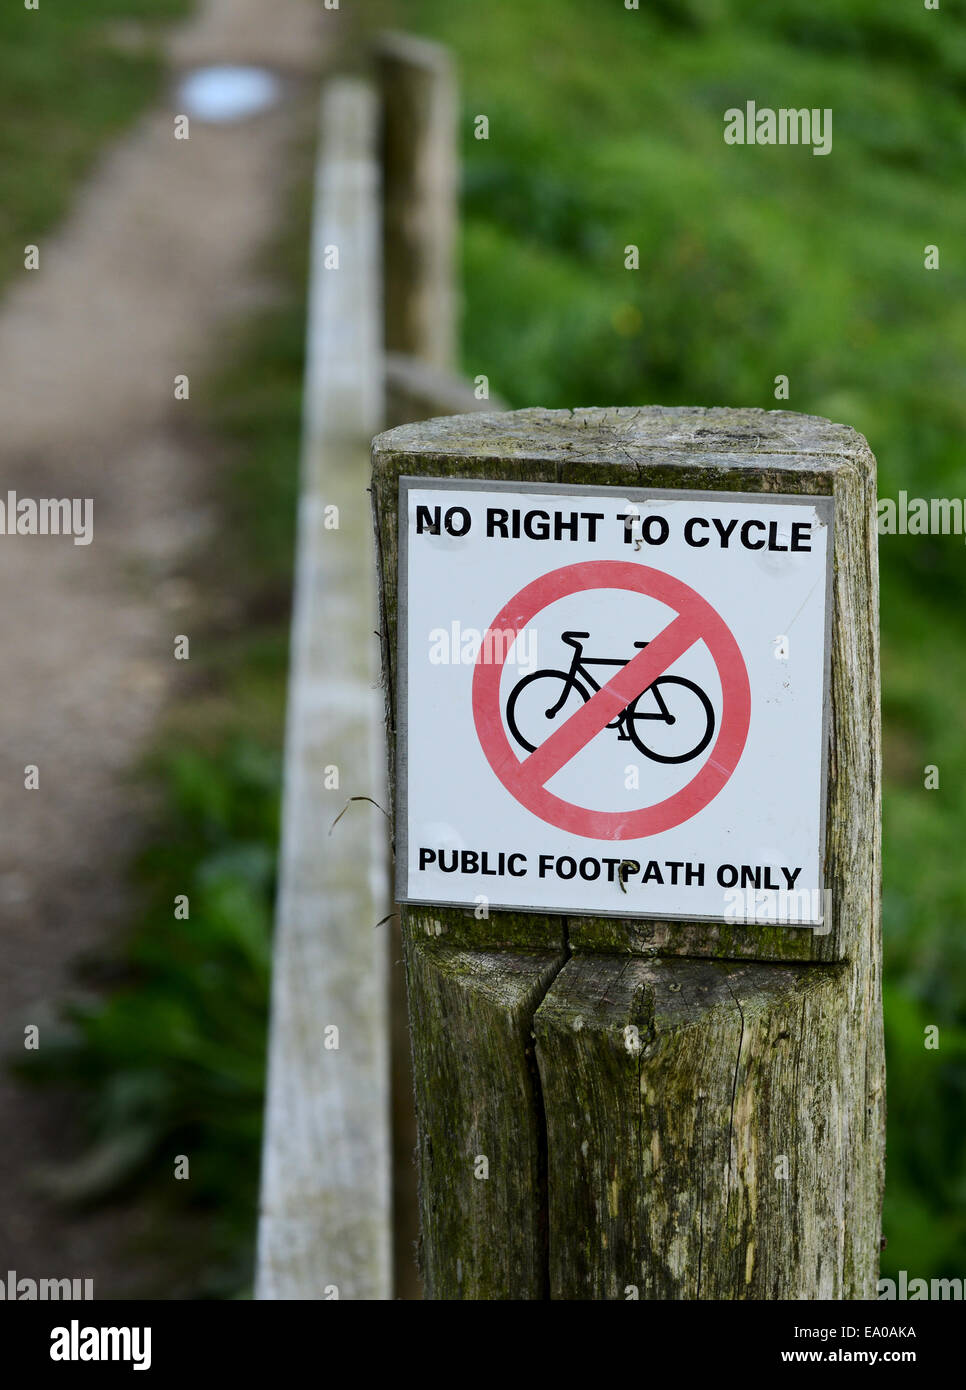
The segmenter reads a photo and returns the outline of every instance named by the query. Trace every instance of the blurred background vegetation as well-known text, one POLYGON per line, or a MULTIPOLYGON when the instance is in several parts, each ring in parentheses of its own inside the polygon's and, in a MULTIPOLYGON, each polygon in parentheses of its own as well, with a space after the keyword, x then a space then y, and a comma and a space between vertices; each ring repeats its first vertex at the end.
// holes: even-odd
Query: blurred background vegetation
MULTIPOLYGON (((453 46, 462 79, 464 366, 514 405, 753 405, 822 414, 862 430, 880 461, 879 496, 965 497, 966 356, 965 5, 945 0, 940 11, 851 0, 820 9, 804 0, 655 0, 629 12, 620 0, 506 0, 371 0, 367 19, 431 36, 453 46), (761 107, 832 107, 834 151, 824 159, 803 148, 725 146, 722 112, 753 98, 761 107), (640 246, 640 270, 624 269, 624 247, 640 246), (940 247, 940 270, 923 268, 928 244, 940 247), (473 139, 476 115, 489 117, 489 140, 473 139), (791 380, 787 402, 773 395, 779 373, 791 380)), ((171 1150, 191 1151, 198 1220, 185 1292, 222 1295, 246 1290, 254 1225, 301 376, 308 157, 284 246, 284 294, 221 374, 208 426, 235 458, 221 501, 237 527, 239 549, 208 562, 202 581, 242 585, 245 621, 213 635, 204 680, 161 732, 148 772, 166 805, 137 871, 144 911, 119 957, 120 988, 75 1014, 51 1070, 84 1086, 90 1102, 89 1198, 135 1183, 168 1201, 171 1150), (190 893, 191 921, 171 927, 171 900, 190 893)), ((885 1274, 958 1277, 966 1273, 966 622, 963 537, 884 536, 880 542, 885 736, 885 1008, 890 1076, 885 1274), (926 765, 939 765, 939 789, 924 789, 926 765), (939 1026, 939 1050, 925 1049, 927 1026, 939 1026)), ((0 242, 18 251, 41 211, 55 217, 93 147, 144 99, 151 61, 102 54, 90 16, 179 12, 180 3, 86 0, 72 20, 70 103, 63 88, 64 48, 24 54, 15 95, 0 90, 0 161, 6 168, 0 242), (24 92, 50 148, 50 187, 41 190, 17 150, 24 92)))
MULTIPOLYGON (((854 0, 820 8, 809 0, 657 0, 628 12, 620 0, 494 0, 459 7, 446 0, 409 0, 388 7, 396 22, 450 44, 459 58, 463 99, 465 367, 516 406, 679 404, 781 408, 827 416, 863 431, 879 461, 879 496, 966 497, 966 188, 960 174, 966 149, 966 6, 945 0, 940 11, 854 0), (749 100, 761 107, 832 108, 834 144, 827 158, 803 148, 725 146, 723 112, 749 100), (640 271, 624 270, 624 246, 640 247, 640 271), (924 269, 926 245, 940 247, 940 270, 924 269), (489 118, 489 140, 473 138, 478 113, 489 118), (790 379, 789 401, 774 399, 778 374, 790 379)), ((889 1125, 883 1275, 962 1276, 966 1270, 966 868, 966 553, 963 536, 880 539, 885 740, 884 923, 889 1125), (924 769, 939 765, 939 789, 925 790, 924 769), (928 1025, 939 1026, 939 1050, 924 1048, 928 1025)))

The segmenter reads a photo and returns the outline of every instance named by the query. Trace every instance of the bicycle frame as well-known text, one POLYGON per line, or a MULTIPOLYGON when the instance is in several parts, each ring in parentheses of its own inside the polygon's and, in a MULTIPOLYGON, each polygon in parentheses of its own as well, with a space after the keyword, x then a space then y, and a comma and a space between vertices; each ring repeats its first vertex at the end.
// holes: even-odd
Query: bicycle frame
MULTIPOLYGON (((584 657, 582 644, 579 640, 565 636, 564 640, 573 647, 574 652, 568 674, 568 680, 556 705, 548 711, 548 716, 554 717, 563 706, 578 679, 584 680, 596 692, 602 688, 587 668, 591 666, 610 666, 619 668, 627 665, 628 661, 623 659, 591 658, 584 657)), ((660 692, 658 680, 647 688, 653 696, 659 708, 656 712, 635 711, 636 718, 659 719, 669 724, 674 722, 660 692)), ((628 706, 636 701, 631 700, 615 720, 605 726, 609 729, 619 729, 622 740, 631 738, 624 728, 624 719, 628 706)), ((648 644, 644 642, 634 644, 644 649, 648 644)))

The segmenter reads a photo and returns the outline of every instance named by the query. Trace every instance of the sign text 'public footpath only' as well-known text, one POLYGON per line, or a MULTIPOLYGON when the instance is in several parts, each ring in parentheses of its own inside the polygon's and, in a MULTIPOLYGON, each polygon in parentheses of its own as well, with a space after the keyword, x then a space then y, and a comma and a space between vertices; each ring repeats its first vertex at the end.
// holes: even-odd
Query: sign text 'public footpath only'
POLYGON ((655 491, 599 492, 590 487, 405 478, 400 482, 400 664, 403 707, 399 788, 399 897, 403 901, 600 915, 799 923, 823 930, 822 854, 828 651, 828 566, 832 504, 829 498, 655 491))

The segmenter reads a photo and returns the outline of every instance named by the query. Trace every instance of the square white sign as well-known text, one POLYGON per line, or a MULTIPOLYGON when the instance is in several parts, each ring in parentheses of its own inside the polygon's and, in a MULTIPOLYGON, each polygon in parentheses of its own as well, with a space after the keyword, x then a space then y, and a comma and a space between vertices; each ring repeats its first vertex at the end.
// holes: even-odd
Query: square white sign
POLYGON ((832 499, 823 497, 582 487, 569 485, 401 478, 397 895, 401 902, 668 919, 793 923, 827 931, 822 875, 826 763, 832 499))

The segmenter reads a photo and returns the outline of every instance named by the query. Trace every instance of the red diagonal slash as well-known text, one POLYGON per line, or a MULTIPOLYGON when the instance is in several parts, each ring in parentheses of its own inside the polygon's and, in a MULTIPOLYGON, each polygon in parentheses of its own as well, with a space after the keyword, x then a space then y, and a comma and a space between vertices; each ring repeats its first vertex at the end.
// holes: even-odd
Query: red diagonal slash
POLYGON ((691 615, 678 615, 641 651, 560 726, 531 754, 519 766, 520 781, 536 786, 543 786, 629 704, 642 693, 701 637, 700 628, 691 615))
POLYGON ((700 812, 729 780, 741 756, 749 730, 752 700, 747 672, 736 640, 720 614, 696 591, 670 574, 631 562, 590 560, 552 571, 531 582, 516 594, 491 623, 488 631, 520 633, 543 608, 561 598, 587 591, 612 589, 647 595, 672 608, 678 614, 652 641, 523 761, 511 746, 504 727, 500 697, 501 677, 508 647, 499 663, 485 661, 485 639, 474 672, 472 695, 474 723, 483 753, 496 777, 521 805, 545 822, 573 834, 607 841, 637 839, 673 828, 700 812), (706 761, 689 783, 657 804, 633 809, 593 810, 566 801, 547 790, 545 783, 698 640, 703 641, 715 663, 722 689, 722 714, 717 737, 706 761))

